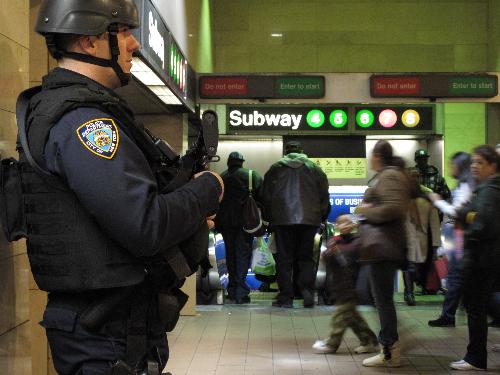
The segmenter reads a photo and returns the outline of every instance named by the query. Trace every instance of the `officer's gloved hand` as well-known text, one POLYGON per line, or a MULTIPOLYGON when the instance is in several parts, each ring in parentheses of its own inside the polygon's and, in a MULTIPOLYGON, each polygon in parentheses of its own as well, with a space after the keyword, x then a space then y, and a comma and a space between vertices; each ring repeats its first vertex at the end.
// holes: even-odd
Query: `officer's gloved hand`
POLYGON ((206 173, 210 173, 215 176, 218 180, 220 184, 222 192, 221 193, 219 197, 219 202, 221 202, 224 194, 224 183, 221 177, 218 173, 211 171, 201 171, 203 172, 196 173, 193 178, 197 178, 206 173))

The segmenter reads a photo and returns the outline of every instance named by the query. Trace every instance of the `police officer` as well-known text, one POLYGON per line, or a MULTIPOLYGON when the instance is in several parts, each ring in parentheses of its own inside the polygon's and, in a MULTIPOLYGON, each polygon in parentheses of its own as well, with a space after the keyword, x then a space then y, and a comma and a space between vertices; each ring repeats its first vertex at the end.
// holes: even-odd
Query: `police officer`
POLYGON ((41 92, 32 98, 27 123, 28 149, 20 151, 20 160, 23 164, 23 185, 28 228, 28 255, 35 280, 41 289, 50 292, 43 320, 55 367, 59 374, 144 374, 161 373, 169 356, 165 329, 174 327, 180 308, 187 298, 177 289, 182 283, 181 269, 197 264, 188 248, 193 235, 207 236, 207 218, 215 212, 222 197, 223 183, 217 174, 203 171, 182 187, 166 194, 157 179, 157 150, 151 147, 151 139, 136 122, 128 106, 113 90, 127 83, 132 65, 132 53, 140 47, 130 30, 139 26, 139 16, 134 0, 42 0, 36 31, 44 36, 50 53, 57 61, 58 67, 44 77, 41 92), (28 150, 41 169, 33 167, 28 150))
POLYGON ((243 168, 244 158, 240 152, 235 151, 230 153, 227 161, 228 169, 221 174, 224 182, 225 190, 225 194, 217 214, 216 223, 216 229, 223 235, 226 252, 226 261, 229 275, 228 292, 228 298, 235 301, 238 304, 250 303, 249 289, 246 283, 246 278, 250 262, 252 250, 253 236, 245 232, 242 226, 241 214, 244 203, 249 194, 250 183, 249 185, 250 172, 252 179, 252 195, 257 202, 261 202, 262 177, 255 171, 243 168))
POLYGON ((445 200, 449 199, 452 196, 444 178, 440 174, 439 170, 434 166, 428 164, 428 160, 429 156, 428 152, 424 149, 419 149, 415 151, 414 159, 416 163, 414 169, 417 169, 419 172, 420 180, 420 184, 427 187, 433 191, 433 192, 438 194, 445 200))

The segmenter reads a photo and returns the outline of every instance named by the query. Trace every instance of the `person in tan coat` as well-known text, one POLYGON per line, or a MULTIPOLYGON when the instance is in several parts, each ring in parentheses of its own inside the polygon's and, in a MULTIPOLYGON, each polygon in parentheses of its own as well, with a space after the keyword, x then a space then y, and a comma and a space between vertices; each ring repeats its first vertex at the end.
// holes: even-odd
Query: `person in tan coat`
POLYGON ((364 201, 357 209, 356 213, 365 217, 365 222, 360 226, 361 246, 360 262, 368 263, 371 287, 379 317, 381 329, 379 335, 379 341, 382 346, 380 354, 363 360, 363 365, 370 367, 400 367, 400 350, 398 342, 397 317, 393 299, 394 289, 394 280, 397 269, 406 264, 406 246, 405 225, 411 193, 409 179, 401 165, 402 159, 395 160, 391 145, 386 141, 381 140, 376 143, 370 159, 371 169, 377 172, 371 187, 365 192, 364 201))
POLYGON ((418 195, 416 198, 411 200, 407 224, 407 237, 408 242, 407 249, 408 269, 403 272, 404 290, 404 298, 406 303, 410 306, 415 305, 414 288, 414 281, 418 280, 424 289, 427 274, 426 267, 428 261, 432 262, 435 254, 435 249, 441 245, 440 222, 438 212, 429 199, 424 194, 432 191, 418 183, 418 177, 413 169, 411 175, 413 179, 414 189, 418 195))

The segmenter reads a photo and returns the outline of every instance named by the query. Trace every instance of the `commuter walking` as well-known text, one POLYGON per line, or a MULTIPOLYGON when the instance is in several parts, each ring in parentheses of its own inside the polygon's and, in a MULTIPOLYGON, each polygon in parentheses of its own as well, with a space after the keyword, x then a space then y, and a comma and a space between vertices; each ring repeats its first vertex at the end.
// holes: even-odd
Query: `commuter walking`
POLYGON ((311 346, 320 353, 334 353, 338 350, 345 332, 350 327, 360 341, 360 345, 353 350, 356 354, 375 352, 378 348, 378 343, 376 335, 368 326, 364 318, 357 312, 356 280, 358 275, 359 267, 357 262, 359 257, 359 239, 353 232, 355 226, 348 215, 340 215, 336 221, 336 230, 340 232, 339 235, 331 237, 327 243, 327 249, 321 256, 332 268, 331 290, 335 303, 335 310, 331 322, 331 331, 328 339, 318 340, 311 346))
POLYGON ((379 366, 400 367, 400 347, 398 342, 397 317, 393 299, 394 289, 394 280, 397 269, 406 263, 406 253, 405 222, 411 195, 409 178, 401 167, 401 162, 399 158, 396 165, 391 145, 386 141, 381 140, 376 143, 370 159, 371 169, 377 173, 370 186, 365 193, 363 203, 357 208, 356 213, 366 217, 365 223, 360 225, 361 248, 360 261, 369 264, 370 278, 372 292, 379 317, 381 329, 379 335, 379 342, 382 346, 380 354, 363 360, 363 366, 374 367, 379 366))
POLYGON ((244 231, 241 216, 243 205, 250 192, 250 185, 252 188, 252 195, 257 202, 261 201, 262 177, 255 171, 243 168, 243 164, 245 160, 242 154, 236 151, 230 153, 227 162, 228 169, 221 174, 225 187, 225 194, 215 220, 216 228, 222 235, 224 240, 226 252, 226 260, 229 276, 229 280, 227 290, 229 299, 234 301, 238 304, 250 303, 249 288, 246 283, 247 274, 250 263, 252 251, 252 245, 254 237, 244 231))
POLYGON ((293 298, 294 294, 293 279, 296 279, 304 300, 304 307, 313 307, 314 303, 313 293, 316 274, 316 263, 313 257, 314 238, 322 221, 326 220, 330 208, 328 188, 328 179, 322 170, 304 154, 300 142, 292 141, 285 144, 285 156, 276 163, 271 166, 264 176, 263 195, 265 217, 274 230, 277 248, 276 261, 277 280, 280 292, 272 306, 289 308, 293 307, 293 298), (298 274, 294 274, 293 269, 294 261, 297 265, 298 274))
POLYGON ((470 203, 458 211, 457 219, 465 227, 464 238, 464 253, 463 264, 464 286, 464 303, 466 308, 468 320, 469 343, 466 354, 463 359, 450 364, 451 368, 457 370, 487 370, 487 308, 494 287, 500 276, 500 241, 498 235, 500 231, 500 157, 492 146, 483 145, 475 148, 472 155, 471 171, 478 184, 472 196, 470 203))
POLYGON ((457 212, 469 202, 475 183, 470 169, 471 163, 471 158, 469 154, 464 152, 457 152, 452 156, 450 164, 451 175, 457 180, 458 185, 452 192, 452 203, 450 204, 437 194, 433 193, 428 195, 435 205, 445 216, 443 225, 445 229, 449 227, 453 239, 451 249, 446 249, 446 255, 448 259, 448 273, 446 285, 447 289, 440 316, 436 319, 428 321, 428 325, 432 327, 455 327, 455 314, 462 296, 463 278, 463 242, 464 238, 463 229, 459 222, 456 221, 457 212))

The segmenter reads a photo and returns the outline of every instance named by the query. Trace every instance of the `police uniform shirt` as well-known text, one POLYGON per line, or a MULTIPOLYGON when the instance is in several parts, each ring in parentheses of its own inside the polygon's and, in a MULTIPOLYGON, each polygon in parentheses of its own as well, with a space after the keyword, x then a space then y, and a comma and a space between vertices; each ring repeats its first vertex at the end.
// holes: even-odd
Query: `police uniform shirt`
POLYGON ((185 240, 203 223, 206 217, 214 213, 218 206, 218 198, 221 193, 221 187, 215 175, 206 173, 188 183, 181 188, 169 194, 159 194, 155 177, 149 164, 143 153, 135 143, 122 129, 119 121, 101 110, 93 108, 78 108, 65 114, 51 130, 45 149, 46 164, 49 170, 62 178, 76 195, 82 204, 110 237, 137 257, 153 255, 160 250, 185 240))

